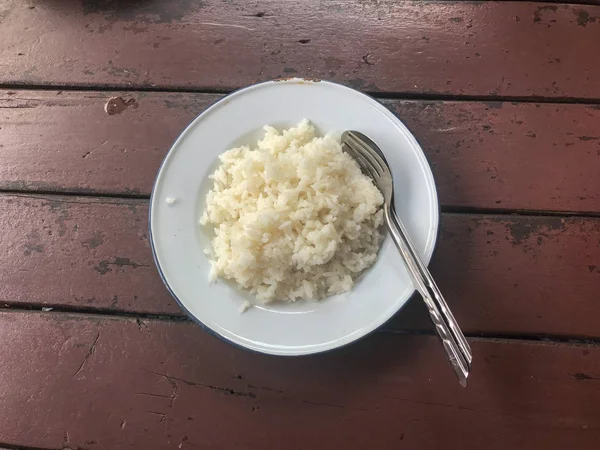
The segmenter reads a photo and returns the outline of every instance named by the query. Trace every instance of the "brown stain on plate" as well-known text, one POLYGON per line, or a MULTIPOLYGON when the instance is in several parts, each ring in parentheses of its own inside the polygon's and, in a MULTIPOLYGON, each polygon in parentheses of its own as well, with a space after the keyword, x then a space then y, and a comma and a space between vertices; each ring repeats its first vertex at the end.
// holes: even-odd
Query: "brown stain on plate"
POLYGON ((288 83, 291 82, 295 84, 309 84, 318 83, 322 81, 321 79, 315 78, 302 78, 292 77, 289 77, 285 78, 278 78, 273 80, 273 81, 278 82, 284 82, 288 83))

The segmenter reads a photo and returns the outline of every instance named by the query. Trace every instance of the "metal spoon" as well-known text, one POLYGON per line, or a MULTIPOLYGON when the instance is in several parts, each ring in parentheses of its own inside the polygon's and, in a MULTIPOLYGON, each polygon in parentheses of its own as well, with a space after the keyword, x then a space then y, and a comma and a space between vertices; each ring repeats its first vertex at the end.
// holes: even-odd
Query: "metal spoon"
POLYGON ((438 335, 441 340, 450 363, 456 374, 462 386, 466 386, 468 376, 471 370, 472 356, 470 347, 429 271, 416 251, 404 226, 395 211, 393 200, 393 181, 391 171, 383 153, 375 143, 362 133, 355 131, 345 131, 342 136, 342 145, 344 150, 357 161, 363 171, 372 178, 375 184, 384 196, 384 215, 388 229, 393 240, 405 262, 412 280, 416 288, 422 296, 438 335))

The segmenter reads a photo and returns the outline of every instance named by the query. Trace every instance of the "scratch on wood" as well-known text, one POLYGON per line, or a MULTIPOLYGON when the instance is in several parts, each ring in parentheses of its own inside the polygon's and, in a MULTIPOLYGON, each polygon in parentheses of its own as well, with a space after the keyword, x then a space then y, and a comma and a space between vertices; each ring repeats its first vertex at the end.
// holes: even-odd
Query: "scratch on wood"
POLYGON ((423 401, 414 399, 410 399, 390 396, 385 398, 411 403, 421 404, 461 410, 472 411, 479 413, 489 414, 528 420, 532 418, 525 416, 517 415, 496 411, 477 409, 465 406, 455 405, 443 403, 435 402, 423 401))
POLYGON ((104 140, 102 143, 93 149, 89 151, 82 156, 82 159, 86 159, 90 154, 99 149, 103 146, 108 142, 108 140, 104 140))
POLYGON ((141 330, 148 327, 146 323, 139 318, 136 318, 136 323, 138 327, 139 330, 141 330))
POLYGON ((163 413, 154 411, 147 410, 148 413, 160 416, 160 418, 157 424, 163 423, 167 416, 167 413, 163 413))
POLYGON ((159 394, 153 393, 138 392, 140 393, 134 393, 137 395, 141 395, 157 397, 162 398, 170 399, 174 398, 171 396, 159 394))
POLYGON ((90 347, 82 362, 77 370, 72 377, 76 377, 81 371, 90 357, 94 354, 96 346, 97 343, 100 337, 100 331, 98 331, 97 335, 90 347))
POLYGON ((596 377, 594 377, 582 372, 578 372, 578 373, 571 374, 572 377, 579 381, 594 380, 598 380, 598 378, 596 377))
POLYGON ((257 395, 251 392, 243 392, 234 390, 234 389, 195 382, 179 378, 156 372, 149 370, 152 374, 165 378, 170 382, 174 388, 177 388, 176 381, 178 381, 190 386, 205 388, 221 393, 225 395, 231 395, 237 397, 245 397, 253 399, 257 399, 257 395))
MULTIPOLYGON (((142 395, 162 398, 169 399, 169 406, 168 404, 169 411, 167 412, 146 411, 146 412, 160 416, 160 418, 157 425, 165 421, 170 411, 172 410, 175 400, 179 394, 180 390, 174 378, 166 375, 150 371, 152 373, 166 379, 171 386, 171 395, 167 395, 152 393, 148 393, 144 392, 136 393, 136 395, 142 395)), ((124 428, 124 425, 121 426, 124 428)))
MULTIPOLYGON (((141 206, 147 206, 147 200, 142 198, 138 199, 116 199, 110 201, 105 199, 99 199, 89 198, 87 201, 82 198, 76 199, 78 198, 71 199, 54 197, 50 198, 47 194, 22 194, 10 194, 11 197, 16 197, 26 199, 30 199, 44 201, 43 206, 51 206, 52 204, 79 205, 115 205, 119 206, 126 205, 130 207, 135 207, 137 203, 141 206)), ((49 186, 47 190, 58 189, 56 186, 49 186)), ((30 186, 25 186, 24 189, 30 189, 30 186)), ((95 193, 95 191, 89 191, 89 193, 95 193)), ((21 188, 19 185, 17 189, 21 188)))
POLYGON ((302 403, 314 405, 318 406, 331 407, 341 409, 350 409, 364 411, 368 411, 367 409, 363 408, 348 408, 342 405, 324 403, 320 402, 316 402, 307 400, 301 400, 300 402, 302 403))
POLYGON ((254 385, 253 384, 249 384, 247 386, 249 389, 253 389, 269 391, 275 392, 281 394, 283 394, 285 391, 277 389, 254 385))
POLYGON ((203 25, 219 27, 226 27, 237 28, 246 30, 251 31, 256 31, 252 28, 250 28, 242 25, 232 24, 223 24, 211 22, 201 22, 198 24, 203 25))

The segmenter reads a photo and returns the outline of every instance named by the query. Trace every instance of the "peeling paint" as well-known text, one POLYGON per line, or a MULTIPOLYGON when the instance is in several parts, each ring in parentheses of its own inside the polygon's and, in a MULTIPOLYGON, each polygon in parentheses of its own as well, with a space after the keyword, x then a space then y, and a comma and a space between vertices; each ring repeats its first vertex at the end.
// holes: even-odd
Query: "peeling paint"
POLYGON ((542 6, 538 7, 534 13, 533 22, 536 23, 540 23, 542 20, 542 13, 549 11, 552 12, 556 12, 558 8, 554 5, 544 5, 546 6, 542 6))
POLYGON ((155 24, 181 21, 184 17, 192 12, 205 6, 205 2, 198 0, 180 0, 171 4, 167 7, 161 2, 153 0, 143 1, 103 0, 82 0, 83 15, 100 14, 109 22, 115 22, 119 20, 130 22, 130 21, 139 20, 143 17, 149 22, 155 24))
POLYGON ((139 106, 134 98, 128 98, 126 101, 123 97, 117 96, 118 97, 113 97, 109 99, 106 103, 104 107, 105 112, 109 115, 119 114, 126 110, 129 106, 133 106, 135 109, 139 106))
POLYGON ((597 17, 591 16, 590 15, 586 10, 580 9, 576 9, 573 11, 576 16, 576 19, 579 26, 585 27, 590 23, 594 23, 597 21, 597 17))
POLYGON ((545 217, 534 220, 508 222, 507 224, 510 235, 512 239, 511 242, 515 245, 520 246, 525 244, 533 234, 537 233, 543 236, 547 236, 547 232, 552 231, 562 231, 565 226, 564 220, 559 217, 545 217))
POLYGON ((115 266, 117 268, 131 267, 134 269, 141 267, 151 267, 146 264, 141 264, 131 260, 128 258, 119 257, 115 257, 113 261, 107 260, 100 261, 93 269, 102 275, 112 271, 111 266, 115 266))
POLYGON ((82 241, 82 246, 86 247, 89 249, 94 249, 98 247, 104 243, 104 233, 101 231, 96 231, 92 234, 94 235, 89 239, 82 241))

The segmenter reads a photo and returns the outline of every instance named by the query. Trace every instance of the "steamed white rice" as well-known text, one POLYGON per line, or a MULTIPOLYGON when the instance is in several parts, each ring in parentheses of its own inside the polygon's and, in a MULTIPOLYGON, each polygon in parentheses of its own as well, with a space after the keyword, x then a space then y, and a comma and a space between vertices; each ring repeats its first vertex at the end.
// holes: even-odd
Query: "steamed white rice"
POLYGON ((356 162, 342 150, 340 141, 332 136, 316 137, 314 127, 305 119, 297 126, 280 132, 269 126, 264 126, 265 136, 253 149, 246 146, 232 149, 220 155, 221 165, 211 176, 215 184, 206 199, 206 209, 199 223, 214 227, 215 236, 208 253, 212 266, 210 277, 232 280, 264 302, 276 300, 318 299, 350 290, 358 276, 375 262, 381 238, 378 228, 382 222, 382 195, 369 178, 362 174, 356 162))

